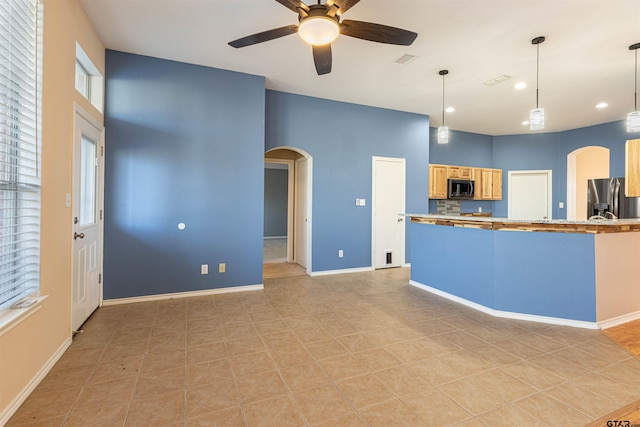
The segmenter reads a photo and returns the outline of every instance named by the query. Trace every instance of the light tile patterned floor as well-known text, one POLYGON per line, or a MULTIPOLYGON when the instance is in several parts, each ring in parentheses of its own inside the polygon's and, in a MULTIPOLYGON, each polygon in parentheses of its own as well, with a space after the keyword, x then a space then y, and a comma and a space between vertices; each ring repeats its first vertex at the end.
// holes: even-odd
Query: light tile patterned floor
POLYGON ((536 425, 584 425, 640 398, 640 362, 597 331, 494 318, 409 286, 409 269, 395 269, 342 275, 265 280, 265 290, 99 308, 59 362, 12 418, 8 425, 69 426, 386 426, 461 425, 465 426, 536 425))

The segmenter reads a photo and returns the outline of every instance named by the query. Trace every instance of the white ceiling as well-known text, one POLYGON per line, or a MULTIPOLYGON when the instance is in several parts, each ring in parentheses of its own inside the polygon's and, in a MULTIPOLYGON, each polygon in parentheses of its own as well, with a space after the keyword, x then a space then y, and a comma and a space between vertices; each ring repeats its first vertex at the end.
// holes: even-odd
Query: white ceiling
POLYGON ((420 34, 412 46, 387 45, 341 36, 333 44, 333 69, 329 75, 316 75, 310 47, 295 34, 260 44, 239 49, 228 46, 229 41, 265 30, 297 23, 297 15, 274 0, 79 0, 107 48, 122 51, 265 76, 267 88, 287 92, 430 115, 432 126, 440 126, 442 119, 442 78, 437 71, 447 68, 450 72, 446 79, 446 105, 455 106, 456 112, 446 114, 446 124, 453 129, 492 135, 529 133, 528 127, 521 124, 535 104, 536 48, 531 43, 532 38, 542 35, 547 39, 540 47, 540 106, 546 109, 546 132, 566 130, 624 119, 634 106, 634 52, 628 49, 629 45, 640 42, 640 0, 362 0, 344 14, 341 18, 385 24, 414 31, 420 34), (491 88, 482 83, 503 74, 512 78, 491 88), (406 53, 416 55, 416 59, 403 66, 393 61, 406 53), (529 83, 525 90, 517 91, 512 87, 518 80, 529 83), (610 106, 599 111, 594 106, 603 100, 610 106))

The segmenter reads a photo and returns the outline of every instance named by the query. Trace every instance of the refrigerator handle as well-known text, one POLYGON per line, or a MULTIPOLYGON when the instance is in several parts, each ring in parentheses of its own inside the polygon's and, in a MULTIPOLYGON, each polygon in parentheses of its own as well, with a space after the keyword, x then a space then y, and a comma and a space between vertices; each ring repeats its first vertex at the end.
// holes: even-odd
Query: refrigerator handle
POLYGON ((612 213, 617 217, 619 217, 619 204, 620 186, 620 182, 616 180, 615 190, 614 191, 613 198, 612 213))

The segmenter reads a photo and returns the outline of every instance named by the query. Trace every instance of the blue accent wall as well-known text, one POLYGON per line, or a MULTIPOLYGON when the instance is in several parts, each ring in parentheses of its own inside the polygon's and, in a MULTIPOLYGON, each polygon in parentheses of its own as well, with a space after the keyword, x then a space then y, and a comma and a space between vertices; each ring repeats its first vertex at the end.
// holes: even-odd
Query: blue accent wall
MULTIPOLYGON (((313 272, 339 269, 371 267, 371 234, 372 156, 406 158, 406 212, 426 213, 428 207, 429 120, 427 116, 334 101, 268 90, 266 96, 266 150, 281 147, 294 147, 304 150, 313 158, 312 265, 313 272), (366 207, 355 207, 355 198, 366 198, 366 207), (344 250, 344 258, 337 258, 339 248, 344 250)), ((411 261, 407 242, 406 261, 411 261)))
POLYGON ((494 231, 495 236, 494 240, 493 253, 495 269, 495 309, 505 311, 592 322, 596 322, 595 251, 594 234, 588 234, 503 231, 494 231))
POLYGON ((416 282, 434 288, 495 310, 541 316, 592 322, 596 320, 595 261, 594 234, 584 234, 482 230, 478 229, 411 223, 410 227, 412 256, 411 279, 416 282))
POLYGON ((262 283, 262 247, 263 235, 265 78, 108 50, 106 54, 106 99, 105 114, 106 140, 105 167, 104 298, 108 299, 258 284, 262 283), (209 275, 200 275, 200 264, 209 264, 209 275), (226 273, 219 275, 217 265, 226 262, 226 273), (187 228, 181 232, 176 226, 182 221, 187 228))
POLYGON ((494 244, 494 233, 488 230, 410 223, 411 245, 413 260, 411 267, 411 278, 419 283, 436 288, 465 299, 489 307, 494 307, 495 303, 494 274, 494 262, 492 248, 494 244))
MULTIPOLYGON (((508 181, 505 172, 510 170, 543 169, 551 169, 553 177, 553 219, 566 219, 566 209, 558 207, 560 201, 566 202, 567 155, 578 148, 589 146, 600 146, 610 149, 610 177, 624 177, 624 149, 626 140, 640 137, 640 134, 627 134, 624 120, 560 132, 524 135, 499 136, 494 138, 493 152, 494 160, 494 167, 503 169, 503 196, 507 194, 508 181)), ((496 216, 506 217, 508 212, 508 203, 505 196, 503 200, 494 202, 496 216)))

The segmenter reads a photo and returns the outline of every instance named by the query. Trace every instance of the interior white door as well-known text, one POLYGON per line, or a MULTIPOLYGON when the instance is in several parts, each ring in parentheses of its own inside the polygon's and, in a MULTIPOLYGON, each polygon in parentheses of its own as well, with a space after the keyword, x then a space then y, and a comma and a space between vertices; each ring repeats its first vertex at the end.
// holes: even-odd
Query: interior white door
POLYGON ((295 161, 295 175, 294 218, 294 262, 306 268, 308 264, 307 259, 307 248, 308 200, 308 158, 302 158, 295 161))
POLYGON ((405 202, 406 170, 405 159, 393 158, 373 157, 372 216, 373 234, 372 239, 373 265, 376 269, 402 266, 405 261, 405 217, 398 214, 405 214, 405 202))
POLYGON ((74 154, 74 181, 72 202, 73 210, 73 264, 71 318, 73 331, 76 331, 99 305, 100 296, 101 250, 102 252, 100 225, 101 187, 101 130, 77 112, 75 119, 74 154))
POLYGON ((510 171, 509 174, 508 202, 509 218, 513 219, 532 220, 544 220, 552 218, 551 191, 551 170, 545 171, 510 171))

